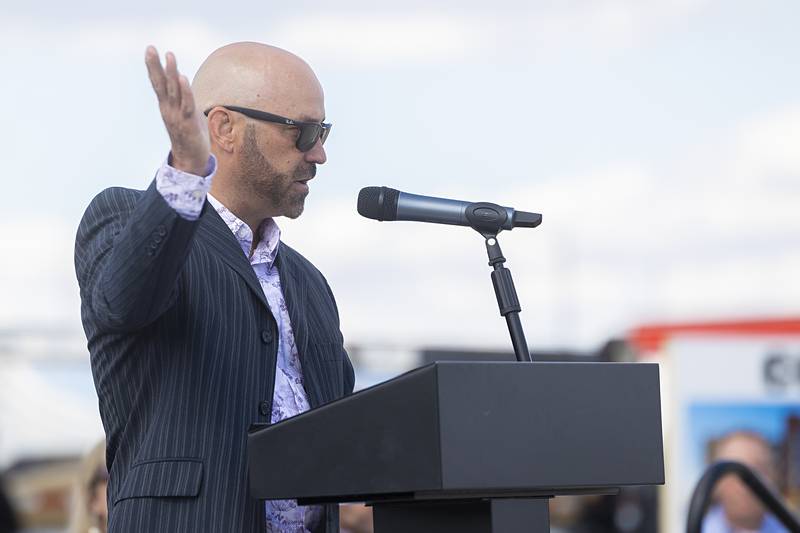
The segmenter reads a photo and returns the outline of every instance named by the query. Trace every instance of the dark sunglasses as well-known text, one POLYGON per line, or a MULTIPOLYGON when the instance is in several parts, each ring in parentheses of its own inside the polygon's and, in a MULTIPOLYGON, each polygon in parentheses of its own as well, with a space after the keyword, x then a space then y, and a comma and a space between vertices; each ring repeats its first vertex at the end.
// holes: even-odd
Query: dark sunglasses
MULTIPOLYGON (((216 107, 221 107, 230 111, 237 112, 254 119, 269 122, 280 124, 296 128, 300 132, 296 142, 296 148, 302 152, 306 152, 312 149, 319 138, 324 145, 332 127, 332 123, 312 122, 298 121, 263 111, 235 106, 213 106, 216 107)), ((204 113, 207 117, 213 107, 206 110, 204 113)))

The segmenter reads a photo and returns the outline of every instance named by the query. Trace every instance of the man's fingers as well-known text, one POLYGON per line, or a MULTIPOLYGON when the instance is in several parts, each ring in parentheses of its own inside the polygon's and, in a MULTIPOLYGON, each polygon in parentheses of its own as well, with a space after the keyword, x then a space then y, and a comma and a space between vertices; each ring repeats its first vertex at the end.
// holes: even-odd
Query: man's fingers
POLYGON ((154 90, 159 100, 160 100, 166 96, 166 79, 160 61, 157 50, 152 46, 148 46, 145 56, 145 61, 147 68, 149 77, 154 90))
POLYGON ((171 103, 174 103, 180 105, 180 93, 177 68, 175 56, 172 52, 167 52, 166 57, 166 67, 165 71, 166 81, 167 95, 171 103))
POLYGON ((195 109, 195 104, 192 91, 187 78, 183 75, 180 75, 179 82, 181 109, 183 116, 187 118, 191 116, 195 109))
POLYGON ((158 54, 154 47, 148 47, 145 56, 148 69, 154 89, 158 95, 160 112, 172 144, 172 153, 179 168, 195 173, 202 172, 209 157, 209 144, 206 126, 198 115, 195 102, 188 79, 178 73, 176 60, 173 52, 167 52, 163 69, 158 54))

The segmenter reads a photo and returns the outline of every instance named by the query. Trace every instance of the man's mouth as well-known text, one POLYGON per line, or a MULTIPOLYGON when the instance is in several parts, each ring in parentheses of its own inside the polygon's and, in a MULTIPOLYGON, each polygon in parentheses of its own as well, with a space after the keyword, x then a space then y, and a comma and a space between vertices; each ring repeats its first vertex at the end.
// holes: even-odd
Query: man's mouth
POLYGON ((316 165, 313 165, 303 170, 306 170, 302 174, 298 173, 300 175, 305 177, 303 179, 299 179, 293 180, 302 186, 302 188, 308 191, 308 182, 315 177, 316 171, 316 165))

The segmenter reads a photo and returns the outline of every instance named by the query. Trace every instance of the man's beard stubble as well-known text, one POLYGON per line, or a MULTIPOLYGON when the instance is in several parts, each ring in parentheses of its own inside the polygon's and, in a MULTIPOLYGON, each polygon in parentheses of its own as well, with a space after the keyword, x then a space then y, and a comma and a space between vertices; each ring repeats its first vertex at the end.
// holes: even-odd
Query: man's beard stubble
POLYGON ((279 173, 259 149, 255 134, 255 128, 251 125, 247 125, 245 132, 241 162, 241 183, 247 195, 252 196, 270 204, 278 216, 282 215, 293 219, 299 217, 303 211, 306 192, 294 192, 292 186, 295 181, 313 178, 316 172, 316 164, 307 164, 301 161, 292 174, 279 173))

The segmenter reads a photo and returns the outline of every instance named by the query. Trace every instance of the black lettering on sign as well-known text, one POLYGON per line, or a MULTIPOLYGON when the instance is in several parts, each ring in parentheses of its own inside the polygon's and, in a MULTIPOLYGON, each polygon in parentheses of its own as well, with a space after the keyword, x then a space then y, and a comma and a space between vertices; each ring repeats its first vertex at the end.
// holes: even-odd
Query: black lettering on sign
POLYGON ((791 353, 784 350, 777 349, 769 352, 764 360, 762 372, 765 385, 769 388, 774 389, 784 389, 790 387, 796 387, 800 386, 800 353, 791 353))
POLYGON ((763 373, 765 381, 768 386, 777 386, 784 387, 789 384, 789 367, 786 355, 772 353, 766 358, 763 367, 763 373))

